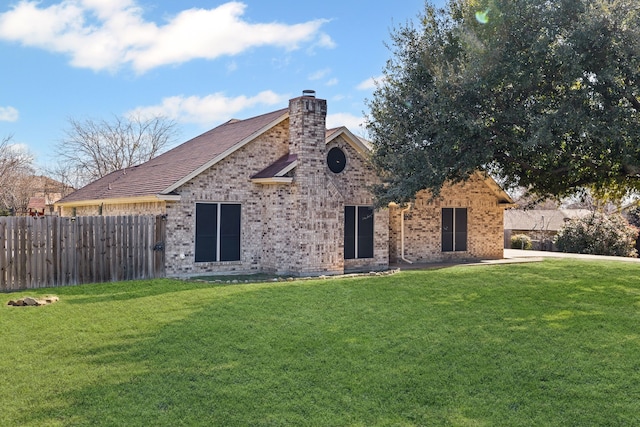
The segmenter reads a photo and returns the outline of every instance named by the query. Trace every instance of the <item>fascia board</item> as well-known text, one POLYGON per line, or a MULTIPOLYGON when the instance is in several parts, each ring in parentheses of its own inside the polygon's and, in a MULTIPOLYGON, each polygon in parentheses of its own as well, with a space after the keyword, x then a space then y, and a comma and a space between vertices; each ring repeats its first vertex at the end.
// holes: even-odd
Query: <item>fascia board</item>
POLYGON ((251 179, 251 182, 258 184, 289 184, 293 182, 293 178, 291 177, 283 177, 275 176, 277 177, 263 178, 257 178, 251 179))
POLYGON ((277 177, 282 177, 292 170, 297 166, 297 160, 294 161, 286 167, 284 168, 276 174, 274 175, 277 177))
POLYGON ((122 204, 145 203, 152 203, 165 201, 166 202, 170 202, 181 201, 181 195, 173 195, 159 194, 157 195, 131 197, 126 197, 103 199, 99 199, 83 200, 70 202, 54 203, 55 208, 61 207, 65 208, 70 207, 93 206, 102 204, 107 205, 122 204))
POLYGON ((368 156, 371 151, 366 145, 347 128, 343 126, 341 127, 335 132, 326 140, 326 144, 328 144, 339 136, 343 135, 349 144, 355 149, 363 156, 368 156))
POLYGON ((477 176, 479 176, 490 189, 495 193, 498 198, 504 200, 499 203, 500 206, 510 207, 515 205, 515 203, 509 194, 504 191, 500 186, 490 175, 485 172, 481 171, 476 171, 477 176))

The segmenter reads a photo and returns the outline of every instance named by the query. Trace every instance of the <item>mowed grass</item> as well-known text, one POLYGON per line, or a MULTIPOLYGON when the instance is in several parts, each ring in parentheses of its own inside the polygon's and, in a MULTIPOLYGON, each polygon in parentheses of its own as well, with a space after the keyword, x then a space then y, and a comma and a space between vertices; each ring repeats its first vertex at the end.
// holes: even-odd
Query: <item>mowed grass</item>
POLYGON ((517 426, 615 426, 640 425, 640 264, 568 260, 516 265, 464 266, 436 270, 404 272, 393 276, 251 284, 221 285, 164 280, 91 285, 0 295, 0 426, 517 426), (23 295, 45 295, 54 293, 61 301, 46 307, 7 307, 5 302, 23 295))

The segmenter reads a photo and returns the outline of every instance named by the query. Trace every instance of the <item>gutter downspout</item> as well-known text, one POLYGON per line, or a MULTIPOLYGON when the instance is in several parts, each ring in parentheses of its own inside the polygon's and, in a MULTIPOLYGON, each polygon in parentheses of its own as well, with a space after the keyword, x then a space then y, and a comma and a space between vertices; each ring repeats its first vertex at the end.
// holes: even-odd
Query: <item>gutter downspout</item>
POLYGON ((401 260, 409 264, 413 264, 413 262, 405 258, 405 231, 404 216, 405 212, 409 211, 411 207, 411 203, 408 203, 407 207, 401 211, 401 260))

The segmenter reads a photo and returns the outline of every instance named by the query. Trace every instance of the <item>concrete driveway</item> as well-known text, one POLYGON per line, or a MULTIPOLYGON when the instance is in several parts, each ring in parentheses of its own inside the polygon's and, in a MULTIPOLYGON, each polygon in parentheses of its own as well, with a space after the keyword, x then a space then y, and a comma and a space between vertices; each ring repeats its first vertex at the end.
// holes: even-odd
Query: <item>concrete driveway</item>
POLYGON ((460 262, 456 261, 442 262, 431 262, 407 264, 403 263, 390 265, 390 269, 408 270, 425 269, 433 269, 449 267, 459 265, 475 266, 480 265, 508 264, 534 262, 540 262, 547 258, 570 258, 590 260, 601 260, 640 263, 640 258, 619 257, 611 256, 590 255, 555 252, 526 250, 504 249, 504 259, 485 260, 470 262, 460 262))
POLYGON ((516 260, 520 259, 535 258, 574 258, 592 260, 604 260, 640 263, 640 258, 619 257, 613 256, 590 255, 569 253, 540 251, 511 249, 504 249, 504 258, 516 260))

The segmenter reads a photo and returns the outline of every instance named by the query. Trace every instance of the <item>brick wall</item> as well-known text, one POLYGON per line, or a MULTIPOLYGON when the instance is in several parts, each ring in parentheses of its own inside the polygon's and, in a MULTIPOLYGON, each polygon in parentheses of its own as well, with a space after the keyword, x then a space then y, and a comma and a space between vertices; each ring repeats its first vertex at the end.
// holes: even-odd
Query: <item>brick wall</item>
MULTIPOLYGON (((288 152, 288 122, 284 121, 176 190, 181 197, 181 201, 167 205, 167 225, 166 270, 168 275, 173 276, 193 275, 213 272, 217 273, 234 272, 255 272, 265 270, 261 263, 263 252, 263 235, 270 233, 265 224, 265 216, 271 193, 278 190, 269 186, 252 183, 249 179, 251 175, 267 167, 288 152), (241 261, 195 263, 195 204, 199 202, 228 202, 241 204, 241 261)), ((287 192, 284 188, 280 188, 281 195, 287 192)), ((283 196, 282 202, 283 206, 288 204, 283 196)), ((277 185, 273 187, 282 187, 285 185, 277 185)))
POLYGON ((258 271, 300 275, 337 274, 353 269, 385 269, 388 265, 388 210, 375 212, 374 224, 375 240, 374 259, 344 260, 344 205, 372 205, 373 201, 367 187, 378 178, 362 157, 343 137, 336 138, 328 147, 325 141, 326 101, 307 96, 290 100, 290 119, 283 122, 178 189, 182 201, 167 205, 167 274, 177 276, 211 273, 254 272, 258 271), (241 204, 242 217, 241 238, 241 261, 227 262, 195 263, 195 224, 194 211, 196 202, 236 202, 241 204), (250 176, 263 169, 288 152, 299 156, 292 184, 257 184, 250 181, 250 176), (326 154, 333 146, 340 146, 346 153, 348 160, 346 169, 340 174, 333 174, 326 165, 326 154))
MULTIPOLYGON (((433 201, 429 200, 430 193, 423 191, 418 194, 415 202, 405 214, 405 258, 414 262, 428 262, 458 259, 503 259, 503 216, 504 208, 498 204, 498 199, 491 189, 479 177, 472 177, 468 182, 459 184, 446 186, 442 189, 441 196, 433 201), (467 208, 468 219, 467 230, 467 252, 442 252, 441 244, 442 208, 467 208)), ((401 255, 401 207, 390 207, 390 262, 399 262, 401 255)))
MULTIPOLYGON (((361 153, 358 153, 354 147, 348 143, 344 137, 340 136, 333 140, 326 146, 326 152, 335 147, 339 147, 346 154, 346 167, 341 173, 334 174, 326 167, 326 172, 331 182, 342 199, 342 205, 367 206, 373 206, 373 198, 371 193, 368 189, 371 184, 378 182, 376 173, 361 153)), ((389 213, 388 209, 381 209, 374 212, 374 259, 349 259, 344 261, 344 269, 348 271, 367 269, 374 270, 387 268, 389 263, 389 213)), ((340 209, 339 223, 344 225, 344 209, 340 209)), ((342 245, 340 255, 344 256, 342 245)))

